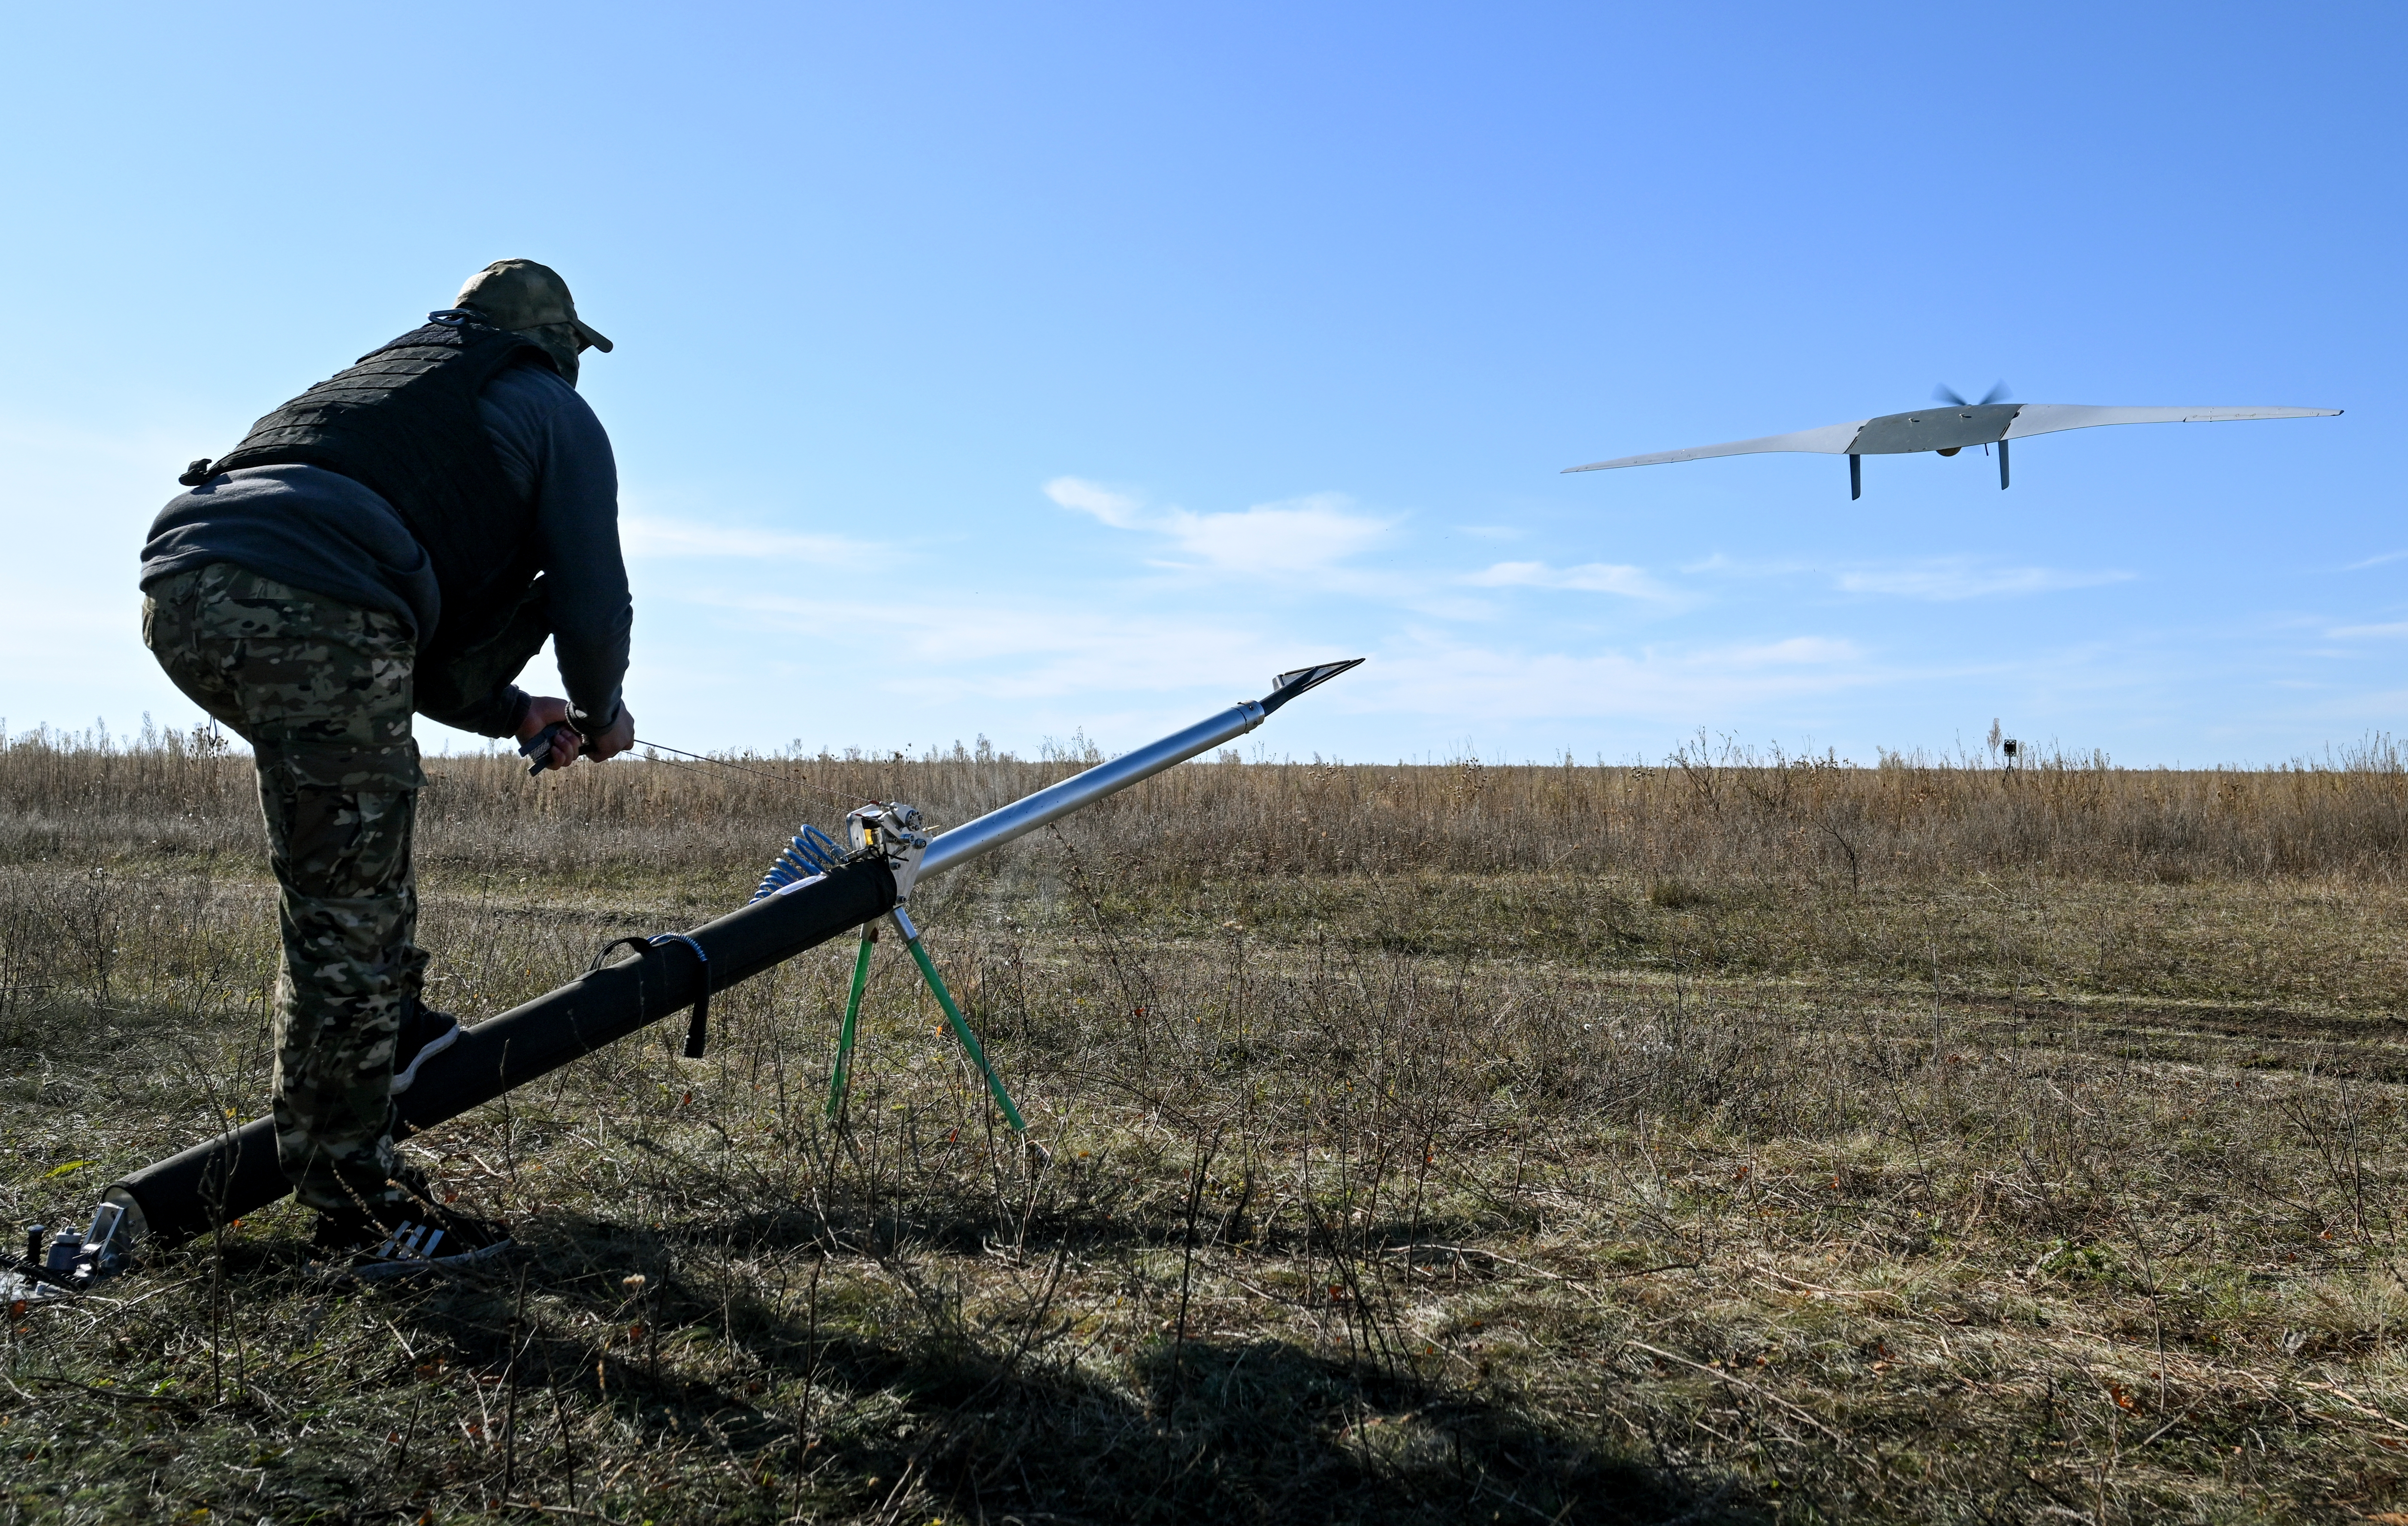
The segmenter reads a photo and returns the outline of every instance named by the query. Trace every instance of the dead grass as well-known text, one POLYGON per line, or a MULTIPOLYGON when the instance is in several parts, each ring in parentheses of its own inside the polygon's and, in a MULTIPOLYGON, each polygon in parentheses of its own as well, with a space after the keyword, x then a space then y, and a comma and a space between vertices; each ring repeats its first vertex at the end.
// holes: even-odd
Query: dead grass
MULTIPOLYGON (((1015 1149, 888 947, 844 1127, 819 1111, 851 947, 825 947, 718 1001, 708 1060, 636 1039, 421 1142, 444 1180, 522 1226, 528 1256, 494 1276, 366 1292, 312 1285, 298 1270, 298 1216, 272 1210, 76 1305, 10 1317, 0 1362, 0 1493, 20 1519, 771 1519, 992 1520, 2354 1519, 2408 1507, 2401 1256, 2401 774, 2379 748, 2341 768, 2193 773, 1681 759, 1661 770, 1214 764, 1182 769, 935 891, 922 920, 1051 1159, 1015 1149)), ((82 1213, 101 1180, 261 1105, 272 929, 245 762, 166 738, 131 751, 22 742, 0 753, 0 1194, 23 1221, 82 1213)), ((624 765, 529 785, 501 760, 439 764, 422 850, 439 1000, 481 1016, 557 984, 612 933, 685 926, 739 900, 796 814, 833 824, 837 791, 897 794, 955 821, 1076 766, 962 754, 945 758, 748 760, 794 782, 624 765)))

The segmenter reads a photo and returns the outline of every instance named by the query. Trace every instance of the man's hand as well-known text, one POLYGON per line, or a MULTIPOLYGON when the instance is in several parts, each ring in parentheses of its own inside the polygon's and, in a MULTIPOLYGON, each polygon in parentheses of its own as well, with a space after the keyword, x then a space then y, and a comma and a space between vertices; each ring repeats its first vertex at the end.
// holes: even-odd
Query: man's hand
POLYGON ((635 743, 634 724, 631 712, 622 705, 612 725, 593 739, 585 738, 574 728, 566 700, 556 697, 530 697, 526 713, 517 734, 522 741, 531 741, 552 727, 561 727, 553 734, 546 767, 566 770, 581 755, 600 762, 628 751, 635 743))
POLYGON ((590 741, 587 746, 588 755, 597 760, 606 760, 627 751, 635 744, 635 729, 631 712, 623 703, 615 719, 609 727, 590 741))
POLYGON ((566 769, 575 761, 584 739, 569 724, 569 708, 566 699, 555 697, 530 697, 526 713, 518 730, 521 742, 531 741, 554 725, 563 727, 553 735, 546 766, 554 769, 566 769))

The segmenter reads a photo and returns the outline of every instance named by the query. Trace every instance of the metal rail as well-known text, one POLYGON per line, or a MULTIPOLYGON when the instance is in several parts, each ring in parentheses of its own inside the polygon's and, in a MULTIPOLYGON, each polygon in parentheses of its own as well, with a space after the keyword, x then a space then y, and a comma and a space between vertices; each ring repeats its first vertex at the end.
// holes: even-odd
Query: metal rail
POLYGON ((1283 673, 1265 699, 1244 701, 1216 715, 1096 766, 933 838, 919 860, 917 873, 921 878, 955 868, 1028 832, 1254 729, 1289 699, 1359 664, 1360 658, 1283 673))
POLYGON ((923 878, 955 868, 1063 816, 1254 729, 1268 714, 1259 701, 1246 701, 1196 725, 1095 767, 933 838, 918 867, 923 878))

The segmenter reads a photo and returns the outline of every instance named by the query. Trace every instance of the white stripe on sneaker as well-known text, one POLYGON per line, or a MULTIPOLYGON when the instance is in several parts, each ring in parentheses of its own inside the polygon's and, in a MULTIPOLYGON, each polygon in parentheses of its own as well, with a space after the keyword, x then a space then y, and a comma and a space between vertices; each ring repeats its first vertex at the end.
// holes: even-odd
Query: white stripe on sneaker
POLYGON ((479 1233, 453 1232, 449 1227, 424 1221, 403 1220, 373 1252, 356 1259, 351 1274, 363 1279, 382 1279, 435 1268, 460 1267, 482 1262, 511 1248, 514 1243, 506 1233, 481 1245, 479 1233), (452 1246, 449 1252, 441 1250, 447 1243, 452 1246))

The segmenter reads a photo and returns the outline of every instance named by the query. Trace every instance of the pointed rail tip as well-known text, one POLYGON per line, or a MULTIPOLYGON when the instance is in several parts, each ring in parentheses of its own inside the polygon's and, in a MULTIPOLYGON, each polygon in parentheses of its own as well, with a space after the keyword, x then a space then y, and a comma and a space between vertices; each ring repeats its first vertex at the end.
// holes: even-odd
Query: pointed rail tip
POLYGON ((1367 659, 1360 657, 1289 670, 1274 678, 1271 692, 1260 701, 1266 714, 1275 711, 1294 698, 1363 663, 1367 659))

